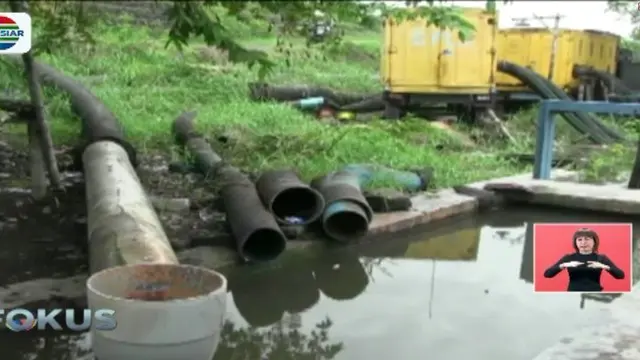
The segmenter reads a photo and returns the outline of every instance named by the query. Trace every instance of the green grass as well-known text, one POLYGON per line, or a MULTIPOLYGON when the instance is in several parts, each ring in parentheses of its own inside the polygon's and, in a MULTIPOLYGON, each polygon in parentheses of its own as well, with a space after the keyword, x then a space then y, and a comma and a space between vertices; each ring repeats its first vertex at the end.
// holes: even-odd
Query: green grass
MULTIPOLYGON (((411 119, 401 122, 372 121, 365 124, 335 125, 325 123, 282 104, 252 102, 248 97, 248 83, 257 79, 255 70, 249 70, 243 65, 228 64, 221 53, 194 43, 182 55, 173 49, 165 49, 166 34, 153 30, 125 25, 118 27, 103 27, 95 31, 97 43, 92 49, 64 49, 52 55, 42 55, 41 61, 48 63, 85 84, 113 111, 123 124, 129 137, 141 152, 157 152, 172 153, 170 126, 175 117, 184 110, 198 110, 197 128, 212 139, 219 133, 234 134, 243 140, 231 147, 213 146, 230 162, 248 171, 254 172, 270 168, 296 168, 306 180, 336 169, 348 163, 371 163, 402 169, 434 167, 436 187, 443 187, 525 171, 526 167, 502 159, 497 153, 508 150, 491 142, 471 149, 462 147, 455 137, 432 127, 424 120, 411 119)), ((305 51, 311 56, 293 55, 287 67, 282 54, 273 53, 279 64, 266 81, 281 84, 311 84, 358 92, 378 92, 382 88, 377 78, 379 39, 377 35, 366 34, 349 37, 347 45, 323 58, 317 50, 305 51)), ((72 116, 66 98, 52 89, 45 90, 55 144, 77 144, 80 122, 72 116)), ((0 87, 24 89, 24 80, 20 78, 21 72, 6 64, 1 64, 3 72, 0 76, 0 87)), ((271 51, 273 39, 252 39, 245 44, 271 51)))

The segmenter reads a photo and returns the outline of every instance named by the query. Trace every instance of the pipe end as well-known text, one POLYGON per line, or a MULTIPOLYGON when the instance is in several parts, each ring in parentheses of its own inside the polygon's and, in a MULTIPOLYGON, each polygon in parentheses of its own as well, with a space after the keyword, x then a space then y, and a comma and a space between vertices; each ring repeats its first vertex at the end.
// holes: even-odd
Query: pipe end
POLYGON ((357 240, 367 235, 370 221, 368 213, 363 206, 353 201, 337 201, 327 206, 322 218, 323 230, 328 237, 340 242, 349 242, 357 240))
POLYGON ((273 197, 269 205, 269 209, 274 215, 277 221, 281 224, 286 224, 307 225, 313 222, 321 216, 325 206, 325 201, 321 194, 317 191, 307 186, 298 186, 285 189, 273 197))
POLYGON ((274 260, 286 250, 286 238, 282 232, 272 228, 260 228, 248 235, 248 236, 239 248, 239 254, 245 261, 252 262, 265 262, 274 260))

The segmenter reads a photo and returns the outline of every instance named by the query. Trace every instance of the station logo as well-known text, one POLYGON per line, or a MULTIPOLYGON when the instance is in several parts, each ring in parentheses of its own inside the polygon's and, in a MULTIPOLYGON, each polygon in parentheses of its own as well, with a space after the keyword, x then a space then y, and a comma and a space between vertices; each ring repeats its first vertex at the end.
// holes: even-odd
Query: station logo
POLYGON ((32 26, 30 14, 25 13, 0 13, 0 54, 23 54, 29 51, 32 45, 32 26))

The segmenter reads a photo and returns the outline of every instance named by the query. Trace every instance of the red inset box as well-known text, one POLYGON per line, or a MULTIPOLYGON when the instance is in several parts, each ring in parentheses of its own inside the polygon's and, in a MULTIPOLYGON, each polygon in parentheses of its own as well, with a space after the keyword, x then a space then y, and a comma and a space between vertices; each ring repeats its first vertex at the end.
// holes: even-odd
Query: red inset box
POLYGON ((534 225, 533 235, 534 251, 534 288, 536 292, 564 292, 568 291, 587 292, 630 292, 632 285, 632 224, 628 223, 539 223, 534 225))

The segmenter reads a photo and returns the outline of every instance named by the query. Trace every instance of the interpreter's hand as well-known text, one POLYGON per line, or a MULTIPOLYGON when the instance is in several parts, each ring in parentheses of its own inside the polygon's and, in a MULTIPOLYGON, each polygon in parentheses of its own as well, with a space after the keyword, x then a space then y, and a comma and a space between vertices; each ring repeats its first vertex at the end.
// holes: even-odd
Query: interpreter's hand
POLYGON ((590 268, 601 269, 608 270, 609 268, 610 267, 602 263, 595 261, 588 261, 588 265, 586 265, 590 268))
POLYGON ((583 264, 583 262, 577 261, 569 261, 571 262, 566 262, 559 265, 559 267, 563 269, 566 268, 571 268, 579 266, 583 264))

